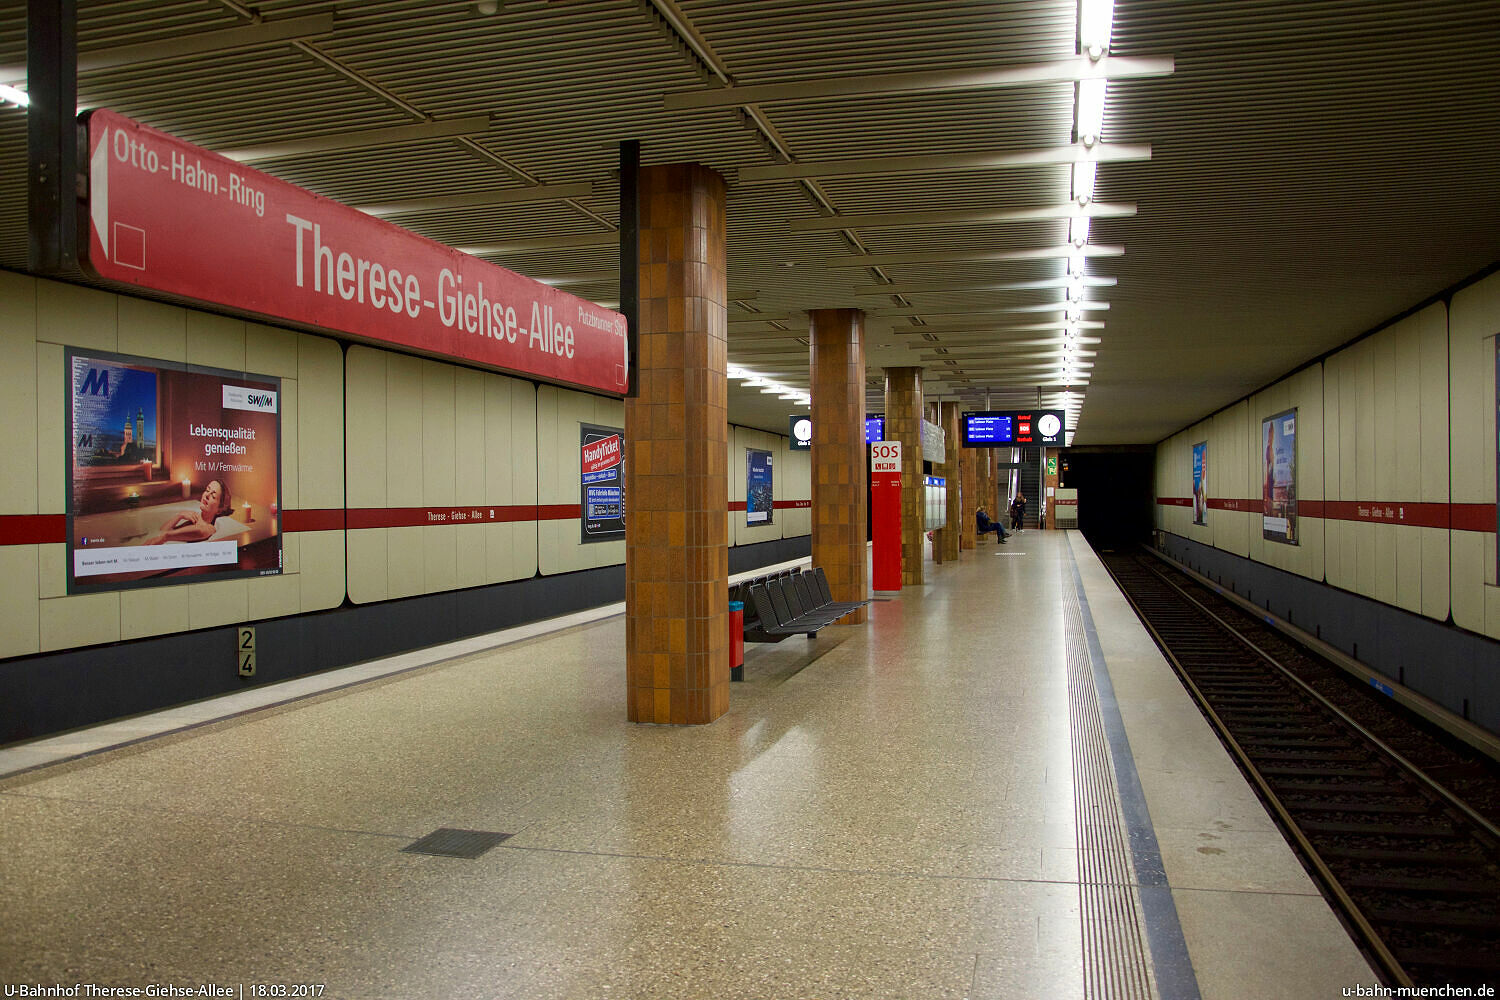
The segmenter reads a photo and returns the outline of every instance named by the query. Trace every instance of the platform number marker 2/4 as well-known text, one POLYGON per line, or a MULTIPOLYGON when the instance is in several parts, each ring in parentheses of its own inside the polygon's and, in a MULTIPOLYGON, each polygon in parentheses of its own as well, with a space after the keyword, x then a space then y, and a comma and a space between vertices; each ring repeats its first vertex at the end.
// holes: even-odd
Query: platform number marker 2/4
POLYGON ((238 672, 240 677, 253 677, 256 672, 256 640, 255 629, 252 625, 237 628, 237 652, 238 672))

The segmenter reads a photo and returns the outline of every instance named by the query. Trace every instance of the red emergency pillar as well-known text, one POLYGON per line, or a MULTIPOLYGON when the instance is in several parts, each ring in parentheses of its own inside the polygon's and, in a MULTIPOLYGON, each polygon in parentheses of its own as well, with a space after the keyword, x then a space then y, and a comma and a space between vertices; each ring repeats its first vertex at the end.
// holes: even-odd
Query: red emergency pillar
POLYGON ((873 589, 877 591, 900 591, 902 587, 901 441, 881 441, 872 443, 871 489, 873 589))

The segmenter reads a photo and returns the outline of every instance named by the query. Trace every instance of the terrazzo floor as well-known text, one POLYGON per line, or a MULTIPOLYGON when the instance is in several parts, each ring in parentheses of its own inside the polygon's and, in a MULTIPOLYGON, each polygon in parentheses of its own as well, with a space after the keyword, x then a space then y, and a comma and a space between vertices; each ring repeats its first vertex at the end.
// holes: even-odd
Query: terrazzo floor
POLYGON ((622 616, 483 648, 481 643, 429 653, 440 662, 240 714, 0 780, 0 982, 8 986, 227 987, 232 994, 353 998, 1016 998, 1085 996, 1086 957, 1061 602, 1076 559, 1155 829, 1198 994, 1205 998, 1331 997, 1375 979, 1076 532, 1027 532, 926 570, 928 583, 872 605, 869 623, 747 649, 746 683, 733 685, 730 713, 706 728, 637 727, 625 721, 622 616), (512 835, 473 861, 402 853, 405 845, 442 827, 512 835))

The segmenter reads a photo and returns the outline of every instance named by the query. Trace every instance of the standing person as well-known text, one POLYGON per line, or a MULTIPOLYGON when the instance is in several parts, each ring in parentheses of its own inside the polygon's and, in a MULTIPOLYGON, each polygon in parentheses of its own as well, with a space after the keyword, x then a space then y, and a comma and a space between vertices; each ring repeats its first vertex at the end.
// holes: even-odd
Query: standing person
POLYGON ((1012 524, 1013 530, 1019 531, 1023 529, 1023 524, 1027 500, 1023 493, 1018 492, 1011 505, 1012 524))

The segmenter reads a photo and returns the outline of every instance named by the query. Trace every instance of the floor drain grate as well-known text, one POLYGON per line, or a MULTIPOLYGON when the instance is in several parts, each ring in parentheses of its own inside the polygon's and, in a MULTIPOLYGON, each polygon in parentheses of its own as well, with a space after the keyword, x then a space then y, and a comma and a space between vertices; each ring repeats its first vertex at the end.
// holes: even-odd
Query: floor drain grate
POLYGON ((440 828, 401 849, 405 853, 415 853, 435 856, 471 859, 477 858, 509 838, 512 834, 445 828, 440 828))

